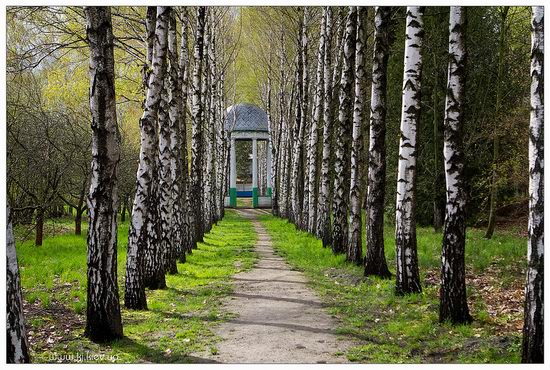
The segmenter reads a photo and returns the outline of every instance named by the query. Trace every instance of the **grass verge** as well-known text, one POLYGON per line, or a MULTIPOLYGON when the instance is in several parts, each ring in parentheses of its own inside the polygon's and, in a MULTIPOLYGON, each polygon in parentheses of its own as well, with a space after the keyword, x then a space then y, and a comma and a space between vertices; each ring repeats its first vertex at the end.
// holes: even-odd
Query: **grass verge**
MULTIPOLYGON (((224 219, 215 226, 188 258, 186 264, 178 264, 178 275, 167 275, 167 289, 147 292, 149 311, 122 311, 125 338, 105 345, 95 344, 83 337, 85 322, 86 298, 86 230, 79 236, 65 234, 46 238, 42 247, 35 247, 31 240, 17 246, 25 304, 24 308, 31 348, 32 361, 38 363, 58 362, 173 363, 202 362, 189 354, 205 350, 215 351, 216 339, 210 328, 227 318, 220 310, 221 298, 231 293, 232 288, 228 278, 237 272, 251 268, 257 256, 252 250, 257 237, 250 221, 241 217, 234 211, 228 210, 224 219)), ((119 225, 118 272, 119 290, 123 301, 128 223, 119 225)))
MULTIPOLYGON (((483 239, 483 232, 479 230, 468 230, 466 253, 469 306, 475 321, 470 325, 455 326, 438 323, 439 262, 442 234, 435 234, 432 229, 422 228, 417 229, 419 261, 424 293, 403 297, 394 295, 395 280, 384 280, 372 277, 365 278, 361 267, 346 262, 344 255, 333 255, 330 249, 323 248, 321 242, 307 233, 298 230, 286 220, 263 214, 260 219, 272 238, 275 250, 293 266, 306 274, 312 286, 329 307, 329 312, 340 319, 339 334, 348 335, 357 342, 346 354, 350 361, 379 363, 519 363, 520 357, 524 272, 526 239, 503 233, 490 240, 483 239)), ((392 228, 388 227, 385 232, 387 261, 392 266, 395 256, 395 241, 392 228)))

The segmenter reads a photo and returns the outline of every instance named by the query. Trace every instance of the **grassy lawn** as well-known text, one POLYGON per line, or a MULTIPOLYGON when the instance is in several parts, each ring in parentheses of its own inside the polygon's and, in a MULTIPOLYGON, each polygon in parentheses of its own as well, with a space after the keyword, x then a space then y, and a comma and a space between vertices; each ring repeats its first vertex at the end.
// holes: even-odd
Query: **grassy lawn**
MULTIPOLYGON (((261 220, 271 236, 277 253, 285 257, 289 263, 307 275, 311 285, 328 305, 330 313, 340 319, 338 333, 351 336, 357 343, 346 355, 350 361, 374 363, 422 363, 431 362, 484 363, 518 363, 520 358, 521 330, 522 326, 524 270, 526 262, 526 239, 506 233, 496 233, 492 240, 484 240, 482 230, 468 230, 466 252, 468 295, 470 309, 475 321, 470 325, 455 326, 438 323, 438 299, 440 254, 442 234, 437 234, 430 228, 417 229, 419 261, 424 293, 398 298, 394 293, 394 280, 382 280, 374 277, 363 278, 363 268, 345 262, 345 255, 336 256, 318 240, 304 232, 296 231, 295 227, 286 220, 263 214, 261 220)), ((391 269, 394 273, 395 245, 393 226, 388 226, 385 231, 386 243, 386 256, 391 269)))
MULTIPOLYGON (((33 362, 116 362, 120 363, 137 362, 195 362, 201 360, 188 355, 193 352, 204 350, 216 351, 215 344, 217 340, 210 328, 227 318, 219 311, 222 298, 232 292, 228 277, 240 271, 251 268, 257 256, 252 250, 256 236, 250 221, 238 216, 236 212, 228 210, 225 217, 204 239, 188 258, 186 264, 178 264, 178 275, 167 275, 167 290, 147 291, 149 310, 141 312, 122 310, 125 338, 106 345, 95 344, 83 337, 86 305, 86 228, 81 236, 75 236, 68 233, 45 238, 43 246, 35 247, 31 239, 17 245, 25 304, 24 308, 33 362)), ((127 236, 129 223, 119 225, 118 271, 119 291, 123 302, 127 236)), ((68 231, 71 224, 66 222, 68 231)))

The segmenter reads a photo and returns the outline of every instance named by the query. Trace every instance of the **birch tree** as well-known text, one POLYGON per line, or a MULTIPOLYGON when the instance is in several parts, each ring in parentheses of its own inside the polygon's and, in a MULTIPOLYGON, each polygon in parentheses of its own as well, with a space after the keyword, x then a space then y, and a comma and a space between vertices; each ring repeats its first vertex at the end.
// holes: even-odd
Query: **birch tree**
POLYGON ((398 168, 396 214, 396 258, 397 262, 396 275, 396 293, 401 295, 410 293, 421 292, 417 255, 415 209, 416 154, 417 147, 416 138, 420 112, 420 104, 422 57, 421 52, 423 36, 423 7, 407 7, 406 30, 401 122, 401 133, 398 168))
POLYGON ((311 122, 309 142, 308 157, 309 172, 308 173, 308 194, 309 198, 308 203, 309 208, 308 213, 308 222, 307 231, 315 234, 317 209, 317 170, 318 162, 317 158, 318 150, 318 131, 322 123, 321 119, 322 117, 324 89, 324 60, 327 26, 327 10, 326 6, 323 10, 317 57, 317 68, 316 75, 315 92, 313 108, 313 116, 311 122))
POLYGON ((169 19, 168 38, 168 85, 166 89, 168 91, 169 137, 169 147, 166 149, 169 153, 169 171, 168 175, 170 187, 170 191, 167 195, 167 199, 170 203, 165 205, 170 208, 169 223, 167 223, 169 230, 163 237, 169 235, 171 238, 166 245, 166 261, 165 268, 166 272, 173 274, 177 274, 177 260, 178 256, 184 249, 182 245, 183 241, 183 212, 181 199, 184 194, 182 194, 181 183, 182 170, 180 132, 182 124, 181 119, 183 108, 181 79, 179 73, 176 19, 175 11, 171 11, 169 19))
POLYGON ((157 214, 158 189, 155 184, 158 176, 157 171, 158 138, 157 129, 158 110, 160 102, 166 68, 165 57, 167 46, 167 7, 157 7, 154 45, 152 57, 152 69, 148 82, 144 112, 140 120, 140 132, 141 136, 140 155, 136 185, 136 190, 132 212, 132 217, 129 234, 126 270, 125 299, 125 307, 132 309, 147 309, 147 304, 144 289, 146 285, 152 287, 165 285, 164 272, 162 268, 162 257, 158 251, 159 229, 157 214))
POLYGON ((203 180, 202 175, 203 167, 203 107, 201 103, 201 90, 203 70, 204 46, 205 23, 206 11, 206 7, 198 7, 196 15, 196 27, 194 53, 194 64, 192 84, 192 148, 191 171, 190 198, 190 207, 193 214, 193 246, 196 247, 196 242, 203 240, 204 228, 203 220, 202 189, 203 180))
POLYGON ((9 205, 7 206, 6 215, 7 226, 6 237, 6 260, 7 264, 6 277, 6 300, 7 304, 6 313, 6 327, 7 335, 6 339, 7 349, 7 363, 30 363, 29 346, 24 319, 20 277, 15 245, 15 240, 13 232, 12 222, 9 205))
POLYGON ((353 74, 355 54, 357 11, 356 7, 349 7, 348 18, 347 16, 344 46, 344 57, 339 89, 339 110, 335 130, 336 138, 334 168, 334 179, 332 240, 332 249, 334 253, 345 253, 348 237, 349 184, 350 154, 351 145, 350 141, 352 125, 352 118, 350 113, 352 108, 353 84, 353 74))
MULTIPOLYGON (((331 150, 333 127, 333 99, 332 70, 331 65, 332 59, 330 54, 332 37, 332 7, 326 7, 326 34, 323 69, 324 94, 323 99, 323 140, 319 190, 317 212, 316 236, 321 239, 324 247, 327 247, 331 242, 331 227, 329 212, 330 174, 331 154, 331 150)), ((338 55, 338 46, 336 49, 338 55)))
POLYGON ((366 7, 357 7, 357 22, 355 56, 355 71, 353 115, 352 144, 351 148, 350 169, 350 187, 349 200, 350 204, 349 225, 349 234, 347 246, 347 260, 353 262, 358 265, 362 263, 362 232, 361 209, 360 172, 360 164, 363 148, 363 138, 362 133, 363 129, 365 97, 366 80, 365 65, 365 57, 364 57, 367 39, 366 26, 368 12, 366 7))
POLYGON ((391 275, 387 265, 384 249, 384 204, 386 180, 386 140, 387 84, 387 74, 389 51, 393 37, 390 21, 392 7, 375 7, 375 23, 374 38, 370 116, 370 130, 368 164, 368 180, 366 218, 366 243, 367 247, 365 259, 365 276, 373 275, 390 279, 391 275))
POLYGON ((300 33, 298 53, 298 60, 296 72, 296 83, 298 87, 297 92, 294 132, 294 139, 292 153, 292 174, 290 179, 291 183, 291 200, 292 210, 290 219, 299 229, 302 223, 302 215, 303 209, 302 205, 303 197, 303 169, 303 146, 306 120, 304 116, 307 111, 307 103, 305 102, 307 93, 307 27, 306 23, 307 17, 307 8, 304 8, 303 18, 300 24, 300 33))
POLYGON ((182 206, 184 211, 183 216, 183 249, 179 254, 179 258, 180 262, 185 262, 185 253, 191 253, 196 246, 196 241, 194 237, 194 214, 191 208, 190 199, 190 182, 188 160, 187 131, 186 127, 187 117, 188 84, 189 64, 188 35, 188 25, 189 19, 187 7, 182 7, 181 14, 181 40, 179 68, 181 83, 182 98, 181 96, 182 105, 180 135, 181 148, 178 149, 181 156, 181 168, 182 172, 180 185, 184 193, 181 198, 182 206))
POLYGON ((120 308, 117 278, 117 232, 118 200, 117 178, 120 155, 120 135, 117 121, 114 79, 114 62, 113 37, 110 7, 85 7, 87 36, 90 52, 90 108, 92 119, 92 158, 90 188, 88 198, 89 225, 87 239, 87 307, 85 335, 93 341, 104 341, 122 337, 123 333, 120 308))
POLYGON ((310 21, 309 7, 304 7, 303 16, 303 24, 301 36, 301 40, 302 66, 303 70, 302 75, 302 93, 300 103, 301 115, 300 113, 301 123, 300 125, 302 137, 300 139, 300 175, 298 179, 299 183, 299 191, 298 204, 300 217, 296 223, 297 228, 306 231, 309 218, 309 188, 306 183, 309 177, 308 173, 309 169, 307 165, 307 160, 306 151, 308 147, 309 127, 310 126, 309 113, 310 82, 309 75, 309 59, 308 55, 309 49, 309 40, 308 29, 310 21))
POLYGON ((544 357, 544 204, 544 68, 544 7, 538 6, 532 8, 531 35, 531 103, 529 143, 529 229, 528 252, 528 266, 526 279, 524 321, 522 349, 522 363, 544 363, 544 357))
MULTIPOLYGON (((155 229, 150 242, 146 244, 144 264, 144 284, 150 289, 162 289, 166 287, 165 274, 165 261, 166 245, 163 241, 163 230, 167 229, 163 225, 161 205, 162 199, 166 196, 160 176, 164 176, 164 168, 170 163, 160 156, 160 149, 161 136, 164 141, 169 140, 169 134, 166 129, 161 132, 161 125, 165 125, 168 121, 167 106, 163 106, 166 101, 165 79, 167 70, 167 43, 170 7, 157 7, 155 30, 155 39, 153 53, 152 70, 149 86, 152 90, 152 85, 158 85, 158 96, 154 110, 154 114, 148 117, 154 125, 154 130, 158 141, 155 148, 156 153, 156 165, 154 169, 150 201, 156 206, 150 208, 148 230, 155 229), (155 73, 156 64, 158 63, 159 73, 155 73), (154 75, 158 80, 153 81, 154 75)), ((163 150, 170 146, 163 143, 163 150)), ((169 228, 170 220, 167 220, 167 225, 169 228)))
POLYGON ((464 97, 466 65, 465 33, 466 19, 466 7, 451 7, 449 21, 449 59, 447 93, 445 110, 444 131, 444 153, 447 200, 441 261, 441 279, 439 321, 449 320, 454 323, 463 323, 471 321, 466 296, 465 269, 464 253, 465 249, 465 234, 466 224, 465 215, 466 197, 464 175, 464 155, 462 149, 462 129, 464 122, 464 97))
POLYGON ((171 177, 171 154, 170 150, 171 144, 170 121, 169 112, 169 74, 167 69, 166 74, 161 92, 161 99, 159 105, 157 124, 158 126, 158 176, 158 209, 159 233, 158 250, 162 255, 162 263, 164 271, 168 272, 170 260, 172 237, 172 222, 173 210, 172 197, 173 185, 171 177))

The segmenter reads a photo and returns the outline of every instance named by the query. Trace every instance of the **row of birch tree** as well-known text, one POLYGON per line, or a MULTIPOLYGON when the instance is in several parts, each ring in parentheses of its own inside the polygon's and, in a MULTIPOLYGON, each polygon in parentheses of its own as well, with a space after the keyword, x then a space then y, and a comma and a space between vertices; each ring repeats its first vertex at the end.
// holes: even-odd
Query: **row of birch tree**
MULTIPOLYGON (((386 132, 389 48, 394 41, 395 7, 376 7, 371 18, 367 7, 350 7, 346 9, 325 7, 315 12, 310 8, 302 8, 293 13, 295 28, 290 32, 281 29, 278 54, 280 75, 278 105, 271 104, 271 80, 276 74, 268 72, 267 107, 270 118, 279 120, 272 125, 274 168, 273 213, 294 223, 296 227, 321 239, 324 247, 330 247, 335 254, 345 254, 348 261, 362 265, 366 276, 392 277, 386 260, 384 248, 384 227, 386 179, 386 132), (367 63, 366 47, 369 35, 373 35, 371 63, 367 63), (318 44, 311 44, 313 25, 319 26, 318 44), (291 53, 285 39, 292 31, 295 41, 291 53), (368 131, 368 149, 363 156, 363 131, 368 131), (367 179, 367 188, 362 192, 361 172, 367 179), (367 212, 362 226, 362 209, 367 212), (364 226, 366 241, 361 240, 364 226)), ((447 84, 445 100, 440 102, 444 107, 442 149, 446 191, 443 239, 441 253, 441 275, 439 320, 458 324, 471 322, 466 293, 465 263, 466 208, 467 197, 463 135, 465 125, 467 64, 466 37, 467 11, 465 7, 450 7, 449 18, 447 84)), ((427 37, 424 27, 425 7, 408 7, 405 16, 404 58, 401 103, 400 137, 398 151, 395 208, 396 262, 395 270, 396 294, 402 295, 422 292, 418 262, 416 232, 417 160, 421 145, 417 140, 422 104, 423 40, 427 37)), ((537 226, 542 219, 542 210, 536 207, 542 196, 540 178, 542 171, 541 128, 541 108, 536 94, 542 94, 540 82, 541 12, 541 8, 534 8, 532 27, 532 81, 538 85, 531 88, 530 174, 531 178, 529 266, 527 282, 523 360, 527 362, 542 360, 542 294, 542 245, 534 246, 543 237, 537 226)))

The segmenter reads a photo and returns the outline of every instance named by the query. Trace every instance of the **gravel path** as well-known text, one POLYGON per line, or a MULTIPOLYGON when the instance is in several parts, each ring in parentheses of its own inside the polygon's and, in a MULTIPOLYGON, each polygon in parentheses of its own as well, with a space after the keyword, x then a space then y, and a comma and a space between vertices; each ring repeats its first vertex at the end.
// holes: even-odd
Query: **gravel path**
POLYGON ((256 218, 263 210, 238 210, 242 216, 251 219, 258 237, 255 249, 259 256, 258 262, 251 270, 234 275, 235 292, 224 302, 224 310, 236 314, 236 318, 223 323, 213 330, 223 339, 217 346, 218 351, 216 355, 202 353, 201 357, 223 363, 337 363, 348 362, 343 354, 352 343, 338 336, 334 333, 337 323, 325 310, 321 301, 306 284, 307 280, 301 272, 293 270, 283 259, 274 253, 270 237, 265 229, 256 218))

